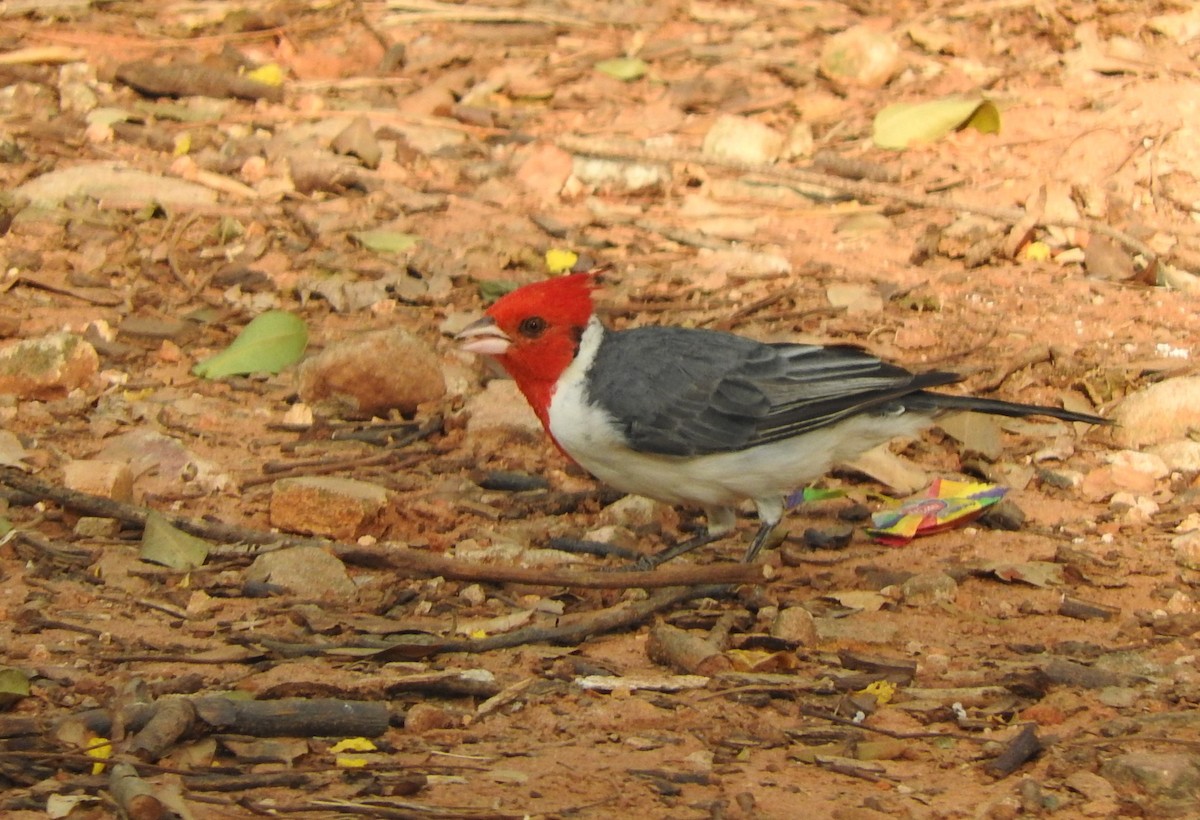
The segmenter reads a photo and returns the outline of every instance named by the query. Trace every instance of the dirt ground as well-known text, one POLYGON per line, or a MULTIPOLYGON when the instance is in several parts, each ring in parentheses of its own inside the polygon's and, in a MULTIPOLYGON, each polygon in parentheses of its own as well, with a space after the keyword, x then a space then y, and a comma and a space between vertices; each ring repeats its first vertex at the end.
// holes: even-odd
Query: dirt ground
MULTIPOLYGON (((649 552, 697 520, 696 512, 618 502, 551 447, 483 363, 456 350, 452 335, 503 289, 547 277, 546 251, 562 248, 612 266, 600 299, 613 326, 665 323, 717 327, 763 339, 853 343, 914 369, 956 369, 971 393, 1111 414, 1130 393, 1195 371, 1200 243, 1200 17, 1191 3, 1081 2, 462 3, 414 2, 0 3, 3 217, 0 346, 69 331, 97 348, 96 373, 55 393, 0 396, 0 418, 22 447, 22 473, 60 489, 78 461, 135 461, 131 503, 175 516, 269 534, 275 476, 322 472, 385 488, 384 510, 329 549, 354 583, 349 592, 316 595, 254 580, 252 538, 211 536, 208 562, 189 572, 141 561, 142 528, 128 520, 107 535, 79 534, 79 504, 2 483, 11 530, 0 547, 0 677, 16 669, 29 694, 0 686, 0 811, 7 817, 399 817, 948 818, 1194 816, 1200 790, 1197 574, 1172 549, 1197 505, 1196 472, 1122 472, 1114 431, 1059 423, 1003 423, 972 432, 938 430, 891 447, 904 477, 967 476, 1003 484, 1025 518, 1009 530, 975 523, 888 548, 870 541, 857 520, 849 547, 813 549, 804 531, 837 529, 859 504, 877 509, 894 473, 841 469, 821 483, 847 496, 799 506, 767 579, 715 595, 681 595, 635 622, 569 639, 464 644, 656 601, 662 591, 530 583, 537 573, 615 566, 617 560, 545 550, 551 537, 604 537, 649 552), (260 312, 287 309, 307 323, 309 359, 367 330, 402 328, 436 368, 411 388, 416 406, 375 421, 343 418, 298 396, 297 370, 210 380, 191 373, 260 312), (384 710, 357 765, 328 729, 269 730, 208 719, 205 697, 282 699, 304 715, 329 699, 384 710), (871 124, 887 104, 986 96, 1000 111, 999 134, 965 128, 900 151, 875 146, 871 124), (187 697, 199 712, 162 748, 145 749, 135 706, 187 697), (402 546, 451 564, 525 568, 524 583, 369 561, 402 546), (881 68, 839 68, 829 44, 844 31, 866 32, 881 68), (775 139, 763 160, 713 148, 718 123, 775 139), (23 186, 74 167, 93 173, 46 202, 23 186), (159 434, 181 446, 183 462, 168 469, 164 453, 134 434, 159 434), (104 183, 100 162, 145 172, 136 182, 104 183), (701 660, 659 644, 710 637, 701 660), (337 441, 332 434, 384 427, 404 435, 337 441), (113 750, 103 772, 85 752, 89 743, 113 750), (542 482, 514 493, 486 478, 542 482)), ((755 525, 748 509, 737 535, 662 570, 714 572, 736 560, 755 525)), ((379 371, 412 372, 404 360, 376 362, 379 371)))

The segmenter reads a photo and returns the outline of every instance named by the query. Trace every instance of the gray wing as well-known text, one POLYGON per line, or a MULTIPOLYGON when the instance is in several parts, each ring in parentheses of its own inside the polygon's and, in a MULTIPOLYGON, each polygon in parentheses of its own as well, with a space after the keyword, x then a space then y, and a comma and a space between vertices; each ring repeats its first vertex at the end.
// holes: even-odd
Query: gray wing
POLYGON ((590 370, 592 399, 610 413, 622 428, 631 446, 643 452, 685 456, 739 450, 809 432, 863 412, 900 412, 905 408, 895 400, 928 387, 957 381, 955 373, 936 372, 917 375, 895 365, 888 364, 855 347, 788 344, 766 344, 730 334, 698 329, 650 327, 606 334, 590 370))

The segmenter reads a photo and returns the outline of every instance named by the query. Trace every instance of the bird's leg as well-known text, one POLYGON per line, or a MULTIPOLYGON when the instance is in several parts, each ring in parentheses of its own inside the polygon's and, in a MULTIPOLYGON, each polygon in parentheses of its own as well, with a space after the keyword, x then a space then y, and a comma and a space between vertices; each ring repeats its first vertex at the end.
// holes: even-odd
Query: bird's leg
POLYGON ((749 563, 755 560, 755 559, 777 526, 779 522, 775 521, 764 520, 760 525, 743 559, 743 563, 749 563))
POLYGON ((771 535, 782 519, 784 511, 784 502, 782 498, 776 499, 767 498, 755 500, 755 504, 760 522, 760 526, 743 559, 743 563, 749 563, 755 560, 758 554, 769 539, 771 535))

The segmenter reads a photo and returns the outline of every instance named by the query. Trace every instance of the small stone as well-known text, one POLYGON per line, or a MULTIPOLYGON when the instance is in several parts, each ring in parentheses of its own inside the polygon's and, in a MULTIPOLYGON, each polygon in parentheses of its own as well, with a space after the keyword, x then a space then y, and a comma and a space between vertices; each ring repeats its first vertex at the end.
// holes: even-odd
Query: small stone
POLYGON ((473 396, 467 402, 463 413, 468 416, 467 431, 471 435, 492 431, 500 431, 531 440, 540 440, 544 434, 542 425, 513 381, 505 379, 495 379, 488 383, 484 391, 473 396))
POLYGON ((486 602, 487 598, 486 593, 480 584, 470 584, 462 589, 459 593, 459 597, 472 606, 479 606, 486 602))
POLYGON ((357 589, 341 561, 320 547, 298 546, 261 554, 245 572, 245 582, 252 584, 273 584, 282 587, 293 594, 319 598, 330 597, 342 598, 353 596, 357 589))
POLYGON ((901 69, 901 51, 897 43, 889 34, 864 26, 855 26, 828 38, 823 46, 819 61, 819 71, 837 87, 883 88, 901 69))
POLYGON ((793 643, 799 646, 811 646, 816 643, 818 638, 815 620, 811 613, 803 607, 796 606, 781 609, 772 622, 769 631, 771 636, 793 643))
POLYGON ((375 135, 369 119, 364 116, 358 116, 332 140, 331 149, 338 154, 355 157, 366 167, 372 169, 378 168, 382 157, 382 149, 375 135))
POLYGON ((408 733, 421 734, 425 732, 450 728, 455 726, 457 722, 453 716, 445 710, 439 707, 424 703, 414 703, 405 714, 404 728, 408 733))
POLYGON ((1200 529, 1176 537, 1171 541, 1176 564, 1187 569, 1200 571, 1200 529))
POLYGON ((122 462, 99 460, 75 460, 64 465, 64 485, 69 489, 127 503, 133 501, 133 488, 134 476, 129 464, 122 462))
POLYGON ((1181 439, 1160 444, 1151 448, 1149 452, 1162 459, 1170 470, 1189 473, 1200 472, 1200 441, 1189 439, 1181 439))
POLYGON ((285 531, 325 536, 344 541, 352 541, 365 533, 388 503, 387 491, 381 486, 349 478, 322 476, 279 479, 273 484, 269 515, 271 525, 285 531))
POLYGON ((23 341, 0 348, 0 394, 13 394, 25 399, 54 400, 65 398, 71 390, 87 386, 94 380, 99 368, 99 357, 93 346, 74 334, 60 333, 23 341))
POLYGON ((755 164, 770 164, 777 160, 784 146, 784 137, 766 125, 750 118, 727 114, 720 116, 703 138, 703 152, 714 157, 755 164))
POLYGON ((83 516, 78 519, 74 528, 75 535, 86 538, 114 538, 119 534, 121 525, 117 519, 91 516, 83 516))
POLYGON ((1101 767, 1101 774, 1121 791, 1133 791, 1142 793, 1157 801, 1180 801, 1200 799, 1200 758, 1193 754, 1162 752, 1131 752, 1106 761, 1101 767))
POLYGON ((947 603, 953 603, 957 594, 957 582, 951 577, 942 573, 920 573, 909 578, 900 585, 900 590, 903 602, 911 606, 923 606, 947 603))
POLYGON ((394 409, 406 414, 412 414, 421 403, 437 400, 445 394, 445 383, 438 358, 427 344, 399 328, 367 333, 330 345, 320 354, 304 362, 300 368, 299 396, 307 403, 356 417, 385 416, 394 409))
POLYGON ((1121 446, 1133 448, 1187 438, 1189 431, 1200 427, 1200 376, 1170 378, 1147 387, 1125 397, 1112 416, 1117 425, 1112 430, 1113 439, 1121 446))
POLYGON ((853 537, 854 527, 847 525, 822 528, 806 528, 803 534, 803 538, 805 545, 813 549, 838 550, 844 549, 849 546, 853 537))
POLYGON ((572 175, 563 186, 570 191, 572 179, 576 184, 574 188, 585 187, 589 189, 616 192, 631 193, 661 188, 670 181, 670 169, 664 164, 632 163, 593 157, 575 156, 572 161, 572 175))
POLYGON ((1066 490, 1080 487, 1085 479, 1081 472, 1073 470, 1062 470, 1040 469, 1037 474, 1039 481, 1046 485, 1066 490))
POLYGON ((604 508, 596 519, 599 524, 620 526, 635 529, 650 526, 657 526, 659 522, 659 508, 658 503, 642 496, 627 495, 604 508))
POLYGON ((987 508, 978 520, 980 524, 990 529, 1005 531, 1018 531, 1025 525, 1026 515, 1020 507, 1010 500, 1006 498, 987 508))

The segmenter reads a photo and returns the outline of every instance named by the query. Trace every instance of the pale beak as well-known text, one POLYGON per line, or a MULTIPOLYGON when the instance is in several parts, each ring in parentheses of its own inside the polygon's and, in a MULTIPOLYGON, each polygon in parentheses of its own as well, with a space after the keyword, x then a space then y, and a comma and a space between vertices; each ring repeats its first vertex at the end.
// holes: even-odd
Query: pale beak
POLYGON ((491 317, 485 316, 466 327, 457 334, 455 339, 461 343, 461 349, 467 352, 495 356, 505 355, 511 345, 511 338, 499 328, 491 317))

